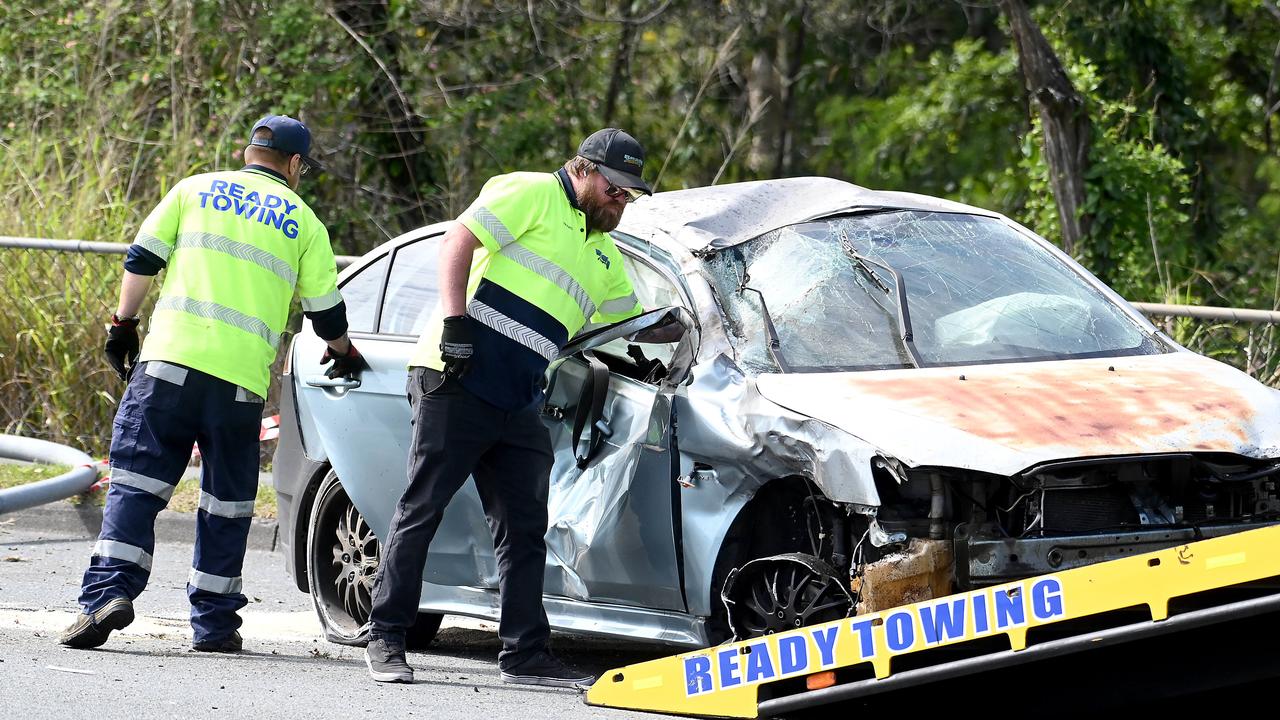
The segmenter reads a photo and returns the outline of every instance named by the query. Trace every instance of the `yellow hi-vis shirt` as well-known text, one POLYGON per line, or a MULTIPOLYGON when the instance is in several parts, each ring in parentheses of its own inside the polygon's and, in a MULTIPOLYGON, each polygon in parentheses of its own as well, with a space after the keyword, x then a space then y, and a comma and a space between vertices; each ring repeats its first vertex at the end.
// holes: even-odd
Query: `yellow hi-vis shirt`
MULTIPOLYGON (((619 322, 642 312, 613 239, 606 232, 587 232, 586 215, 572 203, 560 177, 554 173, 519 172, 490 178, 472 205, 458 218, 484 246, 475 252, 468 281, 466 315, 472 319, 475 352, 462 384, 485 401, 510 411, 528 406, 541 398, 540 382, 547 366, 574 335, 590 326, 619 322)), ((443 370, 439 347, 443 323, 442 309, 438 305, 412 356, 410 365, 443 370)))
POLYGON ((296 287, 306 311, 321 311, 337 305, 342 299, 336 285, 336 267, 326 228, 296 193, 282 180, 255 168, 189 176, 178 183, 146 218, 133 242, 167 262, 166 276, 140 354, 140 361, 161 360, 188 366, 242 387, 265 398, 270 382, 270 369, 286 323, 290 303, 296 287))

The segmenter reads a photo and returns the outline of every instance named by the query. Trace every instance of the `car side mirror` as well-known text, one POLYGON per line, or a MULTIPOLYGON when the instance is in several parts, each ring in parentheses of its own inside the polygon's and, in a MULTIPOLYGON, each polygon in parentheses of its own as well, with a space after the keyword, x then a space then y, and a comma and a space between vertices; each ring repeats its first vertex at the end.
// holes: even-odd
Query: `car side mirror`
MULTIPOLYGON (((682 382, 692 361, 697 345, 698 335, 695 320, 686 308, 678 306, 669 306, 648 311, 638 316, 579 335, 566 345, 559 355, 563 358, 598 347, 621 338, 634 338, 640 342, 679 342, 671 365, 668 369, 668 379, 671 384, 682 382)), ((559 365, 558 361, 552 363, 548 371, 548 377, 553 376, 559 365)))
POLYGON ((669 306, 648 311, 630 319, 581 334, 570 341, 561 352, 561 356, 568 356, 603 345, 616 339, 637 337, 639 342, 673 342, 684 337, 694 325, 691 315, 683 307, 669 306), (645 338, 646 333, 663 334, 672 332, 671 338, 650 340, 645 338))

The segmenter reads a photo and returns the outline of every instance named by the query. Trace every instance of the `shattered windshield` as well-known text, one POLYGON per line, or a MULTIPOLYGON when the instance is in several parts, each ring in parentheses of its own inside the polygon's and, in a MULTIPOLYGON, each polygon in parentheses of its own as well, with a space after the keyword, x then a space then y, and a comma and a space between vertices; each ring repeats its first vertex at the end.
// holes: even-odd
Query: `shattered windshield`
POLYGON ((921 366, 1003 362, 1160 353, 1163 347, 1067 265, 1012 228, 994 218, 948 213, 892 211, 840 217, 785 227, 707 258, 741 361, 755 372, 786 371, 806 372, 913 367, 913 349, 921 366))

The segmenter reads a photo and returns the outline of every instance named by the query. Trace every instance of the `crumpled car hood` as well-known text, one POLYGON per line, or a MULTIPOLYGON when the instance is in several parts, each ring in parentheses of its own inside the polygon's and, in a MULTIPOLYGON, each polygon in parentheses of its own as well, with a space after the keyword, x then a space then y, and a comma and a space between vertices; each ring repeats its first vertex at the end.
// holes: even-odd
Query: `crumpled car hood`
POLYGON ((869 443, 910 466, 948 466, 1011 475, 1043 462, 1074 458, 1168 452, 1211 451, 1266 458, 1280 456, 1280 394, 1233 368, 1186 351, 1161 355, 849 373, 762 375, 756 379, 760 393, 776 404, 829 423, 869 443))

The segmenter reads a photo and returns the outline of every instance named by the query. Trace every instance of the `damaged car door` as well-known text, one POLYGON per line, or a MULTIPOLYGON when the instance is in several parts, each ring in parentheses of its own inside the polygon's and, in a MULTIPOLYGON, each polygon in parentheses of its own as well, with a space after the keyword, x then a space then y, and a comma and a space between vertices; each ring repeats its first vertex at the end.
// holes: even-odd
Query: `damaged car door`
MULTIPOLYGON (((549 496, 548 556, 544 593, 585 601, 624 604, 671 610, 685 610, 678 554, 679 540, 675 453, 672 447, 672 392, 686 372, 696 335, 690 313, 679 307, 667 307, 579 338, 549 370, 545 417, 555 453, 549 496), (628 339, 639 332, 674 322, 684 326, 683 338, 677 343, 640 345, 628 339)), ((633 258, 627 258, 641 303, 664 299, 644 285, 652 268, 637 269, 633 258)))
MULTIPOLYGON (((299 401, 316 420, 315 426, 332 465, 351 500, 379 539, 386 537, 397 502, 408 483, 406 466, 410 436, 410 408, 406 394, 407 367, 420 334, 437 303, 437 260, 443 225, 438 232, 392 249, 390 263, 368 268, 344 283, 343 293, 367 273, 386 273, 363 281, 382 288, 365 332, 354 328, 350 334, 371 366, 358 380, 325 378, 319 360, 324 343, 312 334, 300 335, 297 373, 304 379, 299 401)), ((423 582, 439 585, 497 589, 497 564, 483 509, 472 479, 468 479, 448 506, 430 548, 423 582)))

